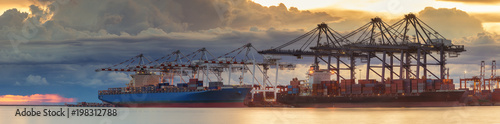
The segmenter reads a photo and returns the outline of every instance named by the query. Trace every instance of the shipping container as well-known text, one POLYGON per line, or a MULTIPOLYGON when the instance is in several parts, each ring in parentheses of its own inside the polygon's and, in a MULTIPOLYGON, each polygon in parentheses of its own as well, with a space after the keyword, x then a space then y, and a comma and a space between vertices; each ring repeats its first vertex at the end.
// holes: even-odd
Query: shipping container
MULTIPOLYGON (((223 86, 223 82, 209 82, 209 87, 214 87, 221 86, 222 87, 223 86)), ((259 87, 259 85, 254 85, 254 87, 259 87)))
POLYGON ((364 84, 364 87, 375 87, 376 84, 364 84))
POLYGON ((197 87, 199 85, 195 84, 189 84, 188 87, 197 87))
POLYGON ((198 81, 198 79, 189 79, 189 83, 197 83, 198 81))
POLYGON ((188 84, 186 83, 179 83, 178 82, 177 87, 188 87, 188 84))
POLYGON ((203 81, 198 81, 197 84, 199 86, 203 86, 203 81))
POLYGON ((295 86, 296 86, 300 85, 300 81, 290 81, 290 85, 295 86))
POLYGON ((358 80, 358 83, 361 84, 375 84, 376 82, 376 80, 375 79, 372 79, 368 80, 358 80))

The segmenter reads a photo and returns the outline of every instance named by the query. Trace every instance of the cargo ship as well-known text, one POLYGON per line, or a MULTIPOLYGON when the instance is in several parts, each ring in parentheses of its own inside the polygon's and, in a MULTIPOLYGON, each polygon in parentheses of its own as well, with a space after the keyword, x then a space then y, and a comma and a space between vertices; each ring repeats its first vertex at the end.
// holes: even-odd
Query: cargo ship
POLYGON ((131 75, 133 79, 131 81, 126 87, 112 88, 108 88, 108 90, 100 90, 98 97, 104 103, 112 104, 118 107, 245 107, 243 102, 247 94, 252 90, 252 86, 240 85, 225 85, 221 82, 210 82, 208 87, 203 87, 203 81, 199 81, 198 79, 190 79, 188 83, 179 83, 175 86, 169 83, 159 82, 159 76, 152 73, 137 72, 137 74, 131 75))
POLYGON ((382 83, 372 79, 370 80, 358 80, 357 84, 353 79, 340 80, 340 82, 330 80, 330 75, 328 71, 315 71, 314 74, 309 74, 310 78, 308 83, 303 83, 294 78, 287 87, 286 92, 280 93, 277 97, 277 102, 297 107, 381 107, 439 107, 464 106, 463 97, 466 90, 455 90, 454 84, 452 79, 445 79, 441 80, 435 79, 414 79, 388 80, 382 83))
POLYGON ((378 95, 364 96, 360 95, 346 96, 302 96, 294 95, 282 94, 277 97, 278 102, 294 106, 295 107, 356 107, 440 107, 459 106, 463 106, 464 104, 459 102, 462 96, 465 91, 450 91, 428 92, 423 92, 419 94, 405 95, 378 95))

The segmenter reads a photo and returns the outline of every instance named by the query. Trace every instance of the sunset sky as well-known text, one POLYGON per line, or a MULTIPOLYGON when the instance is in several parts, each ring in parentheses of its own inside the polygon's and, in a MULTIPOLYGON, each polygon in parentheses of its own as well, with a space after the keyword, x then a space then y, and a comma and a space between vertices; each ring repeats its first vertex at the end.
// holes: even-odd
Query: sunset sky
MULTIPOLYGON (((480 60, 486 61, 488 70, 492 60, 499 58, 500 30, 500 1, 493 0, 297 0, 154 0, 10 0, 0 0, 0 7, 0 43, 0 66, 2 70, 0 74, 0 104, 5 104, 17 98, 23 100, 46 95, 42 101, 30 103, 44 103, 52 100, 61 103, 79 101, 98 102, 97 91, 113 87, 124 87, 130 80, 129 73, 117 72, 94 72, 95 69, 111 66, 141 53, 153 58, 158 58, 179 49, 188 53, 204 47, 217 55, 224 54, 247 43, 251 43, 260 50, 281 45, 297 37, 314 28, 318 24, 324 22, 340 33, 347 33, 369 22, 371 18, 378 17, 389 23, 402 19, 405 14, 413 13, 455 44, 465 45, 466 51, 457 58, 450 58, 447 65, 455 82, 467 72, 467 76, 478 75, 480 60)), ((286 59, 299 65, 296 71, 283 71, 280 81, 284 84, 293 77, 305 78, 305 74, 310 61, 304 60, 286 59)), ((233 81, 239 80, 234 76, 233 81)), ((362 64, 359 68, 364 69, 362 64)))

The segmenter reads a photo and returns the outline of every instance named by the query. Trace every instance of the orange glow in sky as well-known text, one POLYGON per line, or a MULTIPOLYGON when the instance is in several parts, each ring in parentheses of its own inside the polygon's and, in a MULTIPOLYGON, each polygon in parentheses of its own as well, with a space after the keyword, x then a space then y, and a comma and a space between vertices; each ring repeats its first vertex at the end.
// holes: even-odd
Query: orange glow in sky
POLYGON ((76 99, 72 98, 65 98, 57 94, 35 94, 31 95, 24 96, 20 95, 6 95, 0 96, 0 105, 39 105, 45 103, 51 104, 58 103, 65 103, 76 102, 76 99))

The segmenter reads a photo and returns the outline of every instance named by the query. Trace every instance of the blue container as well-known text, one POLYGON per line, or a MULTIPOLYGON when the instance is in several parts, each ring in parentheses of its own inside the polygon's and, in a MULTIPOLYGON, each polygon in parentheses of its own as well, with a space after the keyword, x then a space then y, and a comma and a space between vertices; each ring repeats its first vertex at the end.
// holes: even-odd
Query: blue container
POLYGON ((431 79, 427 79, 426 82, 428 83, 432 83, 434 81, 431 79))
POLYGON ((288 85, 288 89, 292 89, 293 86, 292 85, 288 85))
POLYGON ((197 87, 197 84, 189 84, 188 87, 197 87))
POLYGON ((189 85, 186 83, 179 83, 178 82, 177 87, 187 87, 189 85))
POLYGON ((198 82, 198 86, 203 86, 203 82, 198 82))
POLYGON ((292 94, 292 91, 288 91, 288 94, 292 94))

